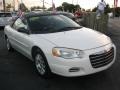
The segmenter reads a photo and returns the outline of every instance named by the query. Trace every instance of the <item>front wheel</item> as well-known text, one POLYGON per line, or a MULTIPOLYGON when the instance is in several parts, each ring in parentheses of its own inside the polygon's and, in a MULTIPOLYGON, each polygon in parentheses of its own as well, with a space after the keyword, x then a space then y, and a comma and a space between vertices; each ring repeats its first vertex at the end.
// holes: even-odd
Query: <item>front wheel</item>
POLYGON ((38 53, 35 53, 34 60, 35 58, 35 65, 38 72, 42 77, 48 78, 51 74, 51 72, 46 59, 45 56, 43 56, 40 52, 36 52, 38 53))

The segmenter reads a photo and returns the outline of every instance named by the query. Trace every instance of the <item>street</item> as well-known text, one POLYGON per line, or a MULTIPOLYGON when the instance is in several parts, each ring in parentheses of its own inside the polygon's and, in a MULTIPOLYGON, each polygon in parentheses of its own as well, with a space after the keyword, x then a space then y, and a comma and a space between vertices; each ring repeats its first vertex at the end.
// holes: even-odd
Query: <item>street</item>
MULTIPOLYGON (((109 19, 109 27, 107 33, 108 36, 111 37, 111 38, 117 47, 117 57, 115 63, 107 70, 91 75, 79 77, 72 77, 66 78, 68 77, 62 77, 57 75, 53 75, 53 77, 49 79, 44 79, 40 77, 36 71, 35 67, 32 61, 31 61, 16 51, 12 52, 8 52, 5 45, 5 42, 3 34, 3 29, 0 30, 0 90, 120 90, 120 47, 120 26, 118 24, 114 23, 116 21, 111 19, 110 21, 109 19)), ((120 23, 120 18, 118 22, 120 23)))

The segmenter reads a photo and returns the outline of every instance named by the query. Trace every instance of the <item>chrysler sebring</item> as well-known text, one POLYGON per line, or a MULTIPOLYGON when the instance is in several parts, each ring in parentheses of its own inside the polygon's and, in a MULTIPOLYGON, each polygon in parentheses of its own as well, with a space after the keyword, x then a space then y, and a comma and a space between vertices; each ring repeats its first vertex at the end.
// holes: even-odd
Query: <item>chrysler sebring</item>
POLYGON ((4 31, 6 43, 6 48, 7 46, 8 51, 13 51, 14 49, 16 50, 33 61, 40 76, 44 77, 48 77, 52 73, 54 73, 60 75, 69 77, 76 76, 80 76, 87 75, 102 71, 107 69, 114 63, 116 55, 116 48, 115 46, 109 37, 101 33, 91 29, 83 27, 77 24, 77 23, 70 19, 62 15, 53 13, 49 13, 45 12, 37 13, 32 12, 26 14, 21 17, 16 19, 12 24, 5 27, 4 31))

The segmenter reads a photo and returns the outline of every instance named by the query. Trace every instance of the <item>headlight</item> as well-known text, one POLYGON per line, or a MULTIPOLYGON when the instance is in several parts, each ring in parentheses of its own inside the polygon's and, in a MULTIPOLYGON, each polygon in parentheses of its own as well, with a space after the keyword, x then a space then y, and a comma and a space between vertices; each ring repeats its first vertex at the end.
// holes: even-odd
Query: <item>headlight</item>
POLYGON ((84 54, 84 52, 80 50, 71 49, 65 48, 61 48, 57 47, 59 48, 53 48, 52 51, 53 56, 60 57, 67 59, 78 58, 83 58, 84 54))

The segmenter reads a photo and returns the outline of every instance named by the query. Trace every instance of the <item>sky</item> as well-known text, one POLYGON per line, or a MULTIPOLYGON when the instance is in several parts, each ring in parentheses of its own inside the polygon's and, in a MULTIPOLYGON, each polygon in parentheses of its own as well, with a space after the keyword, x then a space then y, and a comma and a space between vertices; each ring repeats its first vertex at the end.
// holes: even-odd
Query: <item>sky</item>
MULTIPOLYGON (((53 2, 54 2, 56 7, 60 6, 63 2, 67 2, 73 4, 71 3, 75 4, 79 4, 81 7, 82 8, 88 9, 92 9, 97 6, 98 2, 102 1, 100 0, 53 0, 53 2)), ((32 6, 42 6, 42 0, 18 0, 19 2, 23 1, 25 5, 29 8, 32 6)), ((45 6, 48 8, 52 6, 52 0, 45 0, 45 6)), ((105 0, 106 4, 107 2, 112 8, 114 1, 115 0, 105 0)), ((14 0, 6 0, 7 3, 10 3, 14 0)), ((120 6, 120 0, 118 0, 118 6, 120 6)), ((16 6, 17 8, 17 5, 16 6)))
MULTIPOLYGON (((82 8, 88 9, 91 9, 95 7, 96 5, 97 7, 98 2, 102 1, 100 0, 53 0, 55 4, 56 7, 61 5, 63 2, 67 2, 73 4, 71 3, 76 4, 78 3, 82 8)), ((40 5, 40 3, 42 7, 42 2, 41 1, 43 0, 22 0, 26 3, 30 3, 28 5, 28 7, 36 5, 40 5)), ((46 7, 51 7, 52 5, 51 6, 52 0, 45 0, 46 4, 45 2, 46 7)), ((112 6, 114 2, 114 0, 105 0, 106 4, 107 2, 112 8, 112 6)), ((120 7, 120 0, 118 0, 118 5, 119 3, 118 7, 119 5, 120 7)))

